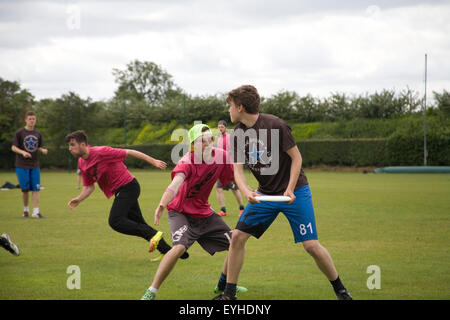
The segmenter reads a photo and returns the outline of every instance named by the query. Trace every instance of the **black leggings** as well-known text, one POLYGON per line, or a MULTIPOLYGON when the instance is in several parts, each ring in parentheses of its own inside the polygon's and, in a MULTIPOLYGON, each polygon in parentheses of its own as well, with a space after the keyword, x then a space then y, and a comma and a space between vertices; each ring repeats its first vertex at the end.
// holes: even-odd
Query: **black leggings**
POLYGON ((148 225, 144 219, 138 203, 138 198, 140 194, 140 186, 136 179, 134 179, 129 183, 120 187, 116 192, 114 201, 110 212, 109 221, 111 228, 120 233, 141 237, 148 241, 158 232, 148 225))

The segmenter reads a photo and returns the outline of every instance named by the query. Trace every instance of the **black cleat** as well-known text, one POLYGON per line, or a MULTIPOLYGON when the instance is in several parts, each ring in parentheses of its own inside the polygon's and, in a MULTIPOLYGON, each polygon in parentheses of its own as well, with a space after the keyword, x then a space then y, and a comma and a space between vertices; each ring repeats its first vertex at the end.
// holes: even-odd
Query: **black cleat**
POLYGON ((16 256, 18 256, 20 253, 18 246, 12 242, 8 234, 4 233, 6 234, 2 234, 0 238, 0 245, 5 248, 5 249, 11 253, 16 256))
POLYGON ((235 297, 231 297, 224 294, 221 294, 212 299, 213 300, 237 300, 237 298, 235 297))
POLYGON ((350 296, 350 292, 346 289, 342 289, 337 292, 336 291, 336 295, 338 299, 339 300, 353 300, 351 294, 350 296))

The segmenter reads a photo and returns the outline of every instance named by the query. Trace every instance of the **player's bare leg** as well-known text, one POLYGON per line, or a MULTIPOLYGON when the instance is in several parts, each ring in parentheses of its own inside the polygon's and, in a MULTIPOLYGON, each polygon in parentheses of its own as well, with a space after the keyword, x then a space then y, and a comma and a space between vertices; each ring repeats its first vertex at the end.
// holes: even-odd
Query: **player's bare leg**
POLYGON ((239 230, 235 229, 233 232, 230 246, 228 254, 227 275, 226 285, 224 293, 215 298, 217 300, 225 300, 234 299, 237 291, 237 285, 239 274, 242 268, 244 262, 245 250, 245 245, 250 236, 250 234, 243 232, 239 230))
POLYGON ((216 186, 217 198, 218 199, 219 207, 222 209, 217 213, 221 216, 227 216, 225 205, 225 203, 224 190, 221 188, 217 188, 216 186))
POLYGON ((157 292, 163 282, 167 277, 173 269, 178 259, 182 256, 186 249, 183 245, 175 245, 172 249, 167 252, 162 259, 159 265, 151 286, 144 294, 141 300, 154 300, 157 292))
POLYGON ((162 259, 159 265, 152 284, 153 288, 159 288, 163 282, 167 277, 173 269, 177 261, 186 250, 186 248, 182 245, 175 245, 172 249, 168 251, 162 259))
POLYGON ((334 263, 327 249, 320 244, 318 240, 308 240, 303 242, 303 246, 306 251, 313 257, 318 267, 331 283, 337 296, 341 300, 351 300, 352 298, 350 294, 346 288, 345 288, 340 279, 337 271, 334 265, 334 263))
POLYGON ((327 249, 322 246, 317 240, 309 240, 303 242, 303 246, 306 251, 313 257, 316 263, 319 268, 330 281, 336 279, 338 275, 332 259, 327 249))

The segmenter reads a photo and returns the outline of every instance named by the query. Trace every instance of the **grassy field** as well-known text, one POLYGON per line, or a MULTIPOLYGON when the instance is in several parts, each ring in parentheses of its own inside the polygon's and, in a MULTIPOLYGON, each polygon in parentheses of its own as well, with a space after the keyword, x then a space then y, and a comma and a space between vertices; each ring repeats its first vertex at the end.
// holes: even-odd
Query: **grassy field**
MULTIPOLYGON (((320 241, 330 252, 342 279, 355 299, 450 299, 450 175, 369 174, 310 171, 306 170, 312 192, 320 241), (367 286, 367 267, 377 265, 381 272, 381 288, 370 290, 367 286)), ((76 173, 42 171, 41 211, 45 219, 22 218, 22 207, 19 190, 0 191, 0 233, 8 233, 22 251, 18 258, 0 249, 0 299, 139 299, 152 280, 158 265, 149 261, 154 255, 147 253, 148 243, 141 239, 116 233, 107 224, 112 199, 106 199, 99 188, 72 213, 65 204, 80 192, 76 188, 76 173), (79 266, 81 273, 81 289, 69 290, 66 285, 68 277, 67 268, 72 265, 79 266)), ((313 260, 303 249, 301 244, 295 244, 286 218, 281 214, 264 236, 258 240, 251 238, 247 245, 246 258, 239 283, 249 288, 249 293, 240 294, 239 299, 336 299, 330 285, 317 268, 313 260)), ((180 260, 158 294, 158 299, 211 299, 219 276, 225 253, 209 256, 197 243, 189 251, 189 260, 180 260)), ((141 185, 140 204, 147 222, 152 225, 154 209, 169 181, 169 172, 132 170, 141 185)), ((226 193, 229 216, 224 219, 233 228, 237 220, 237 205, 230 191, 226 193)), ((0 183, 17 181, 14 172, 0 172, 0 183)), ((170 242, 166 212, 160 227, 170 242)), ((219 210, 214 189, 210 199, 213 208, 219 210)), ((254 178, 247 176, 252 185, 256 186, 254 178)))

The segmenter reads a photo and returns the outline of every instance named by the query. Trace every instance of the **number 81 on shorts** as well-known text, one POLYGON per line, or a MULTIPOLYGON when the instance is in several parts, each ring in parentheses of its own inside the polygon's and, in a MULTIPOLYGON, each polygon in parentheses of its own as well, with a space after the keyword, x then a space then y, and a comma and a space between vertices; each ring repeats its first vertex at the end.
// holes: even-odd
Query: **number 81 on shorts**
POLYGON ((306 235, 308 232, 312 234, 313 234, 313 230, 311 222, 310 221, 307 225, 303 224, 300 224, 299 227, 299 231, 302 236, 306 235))

